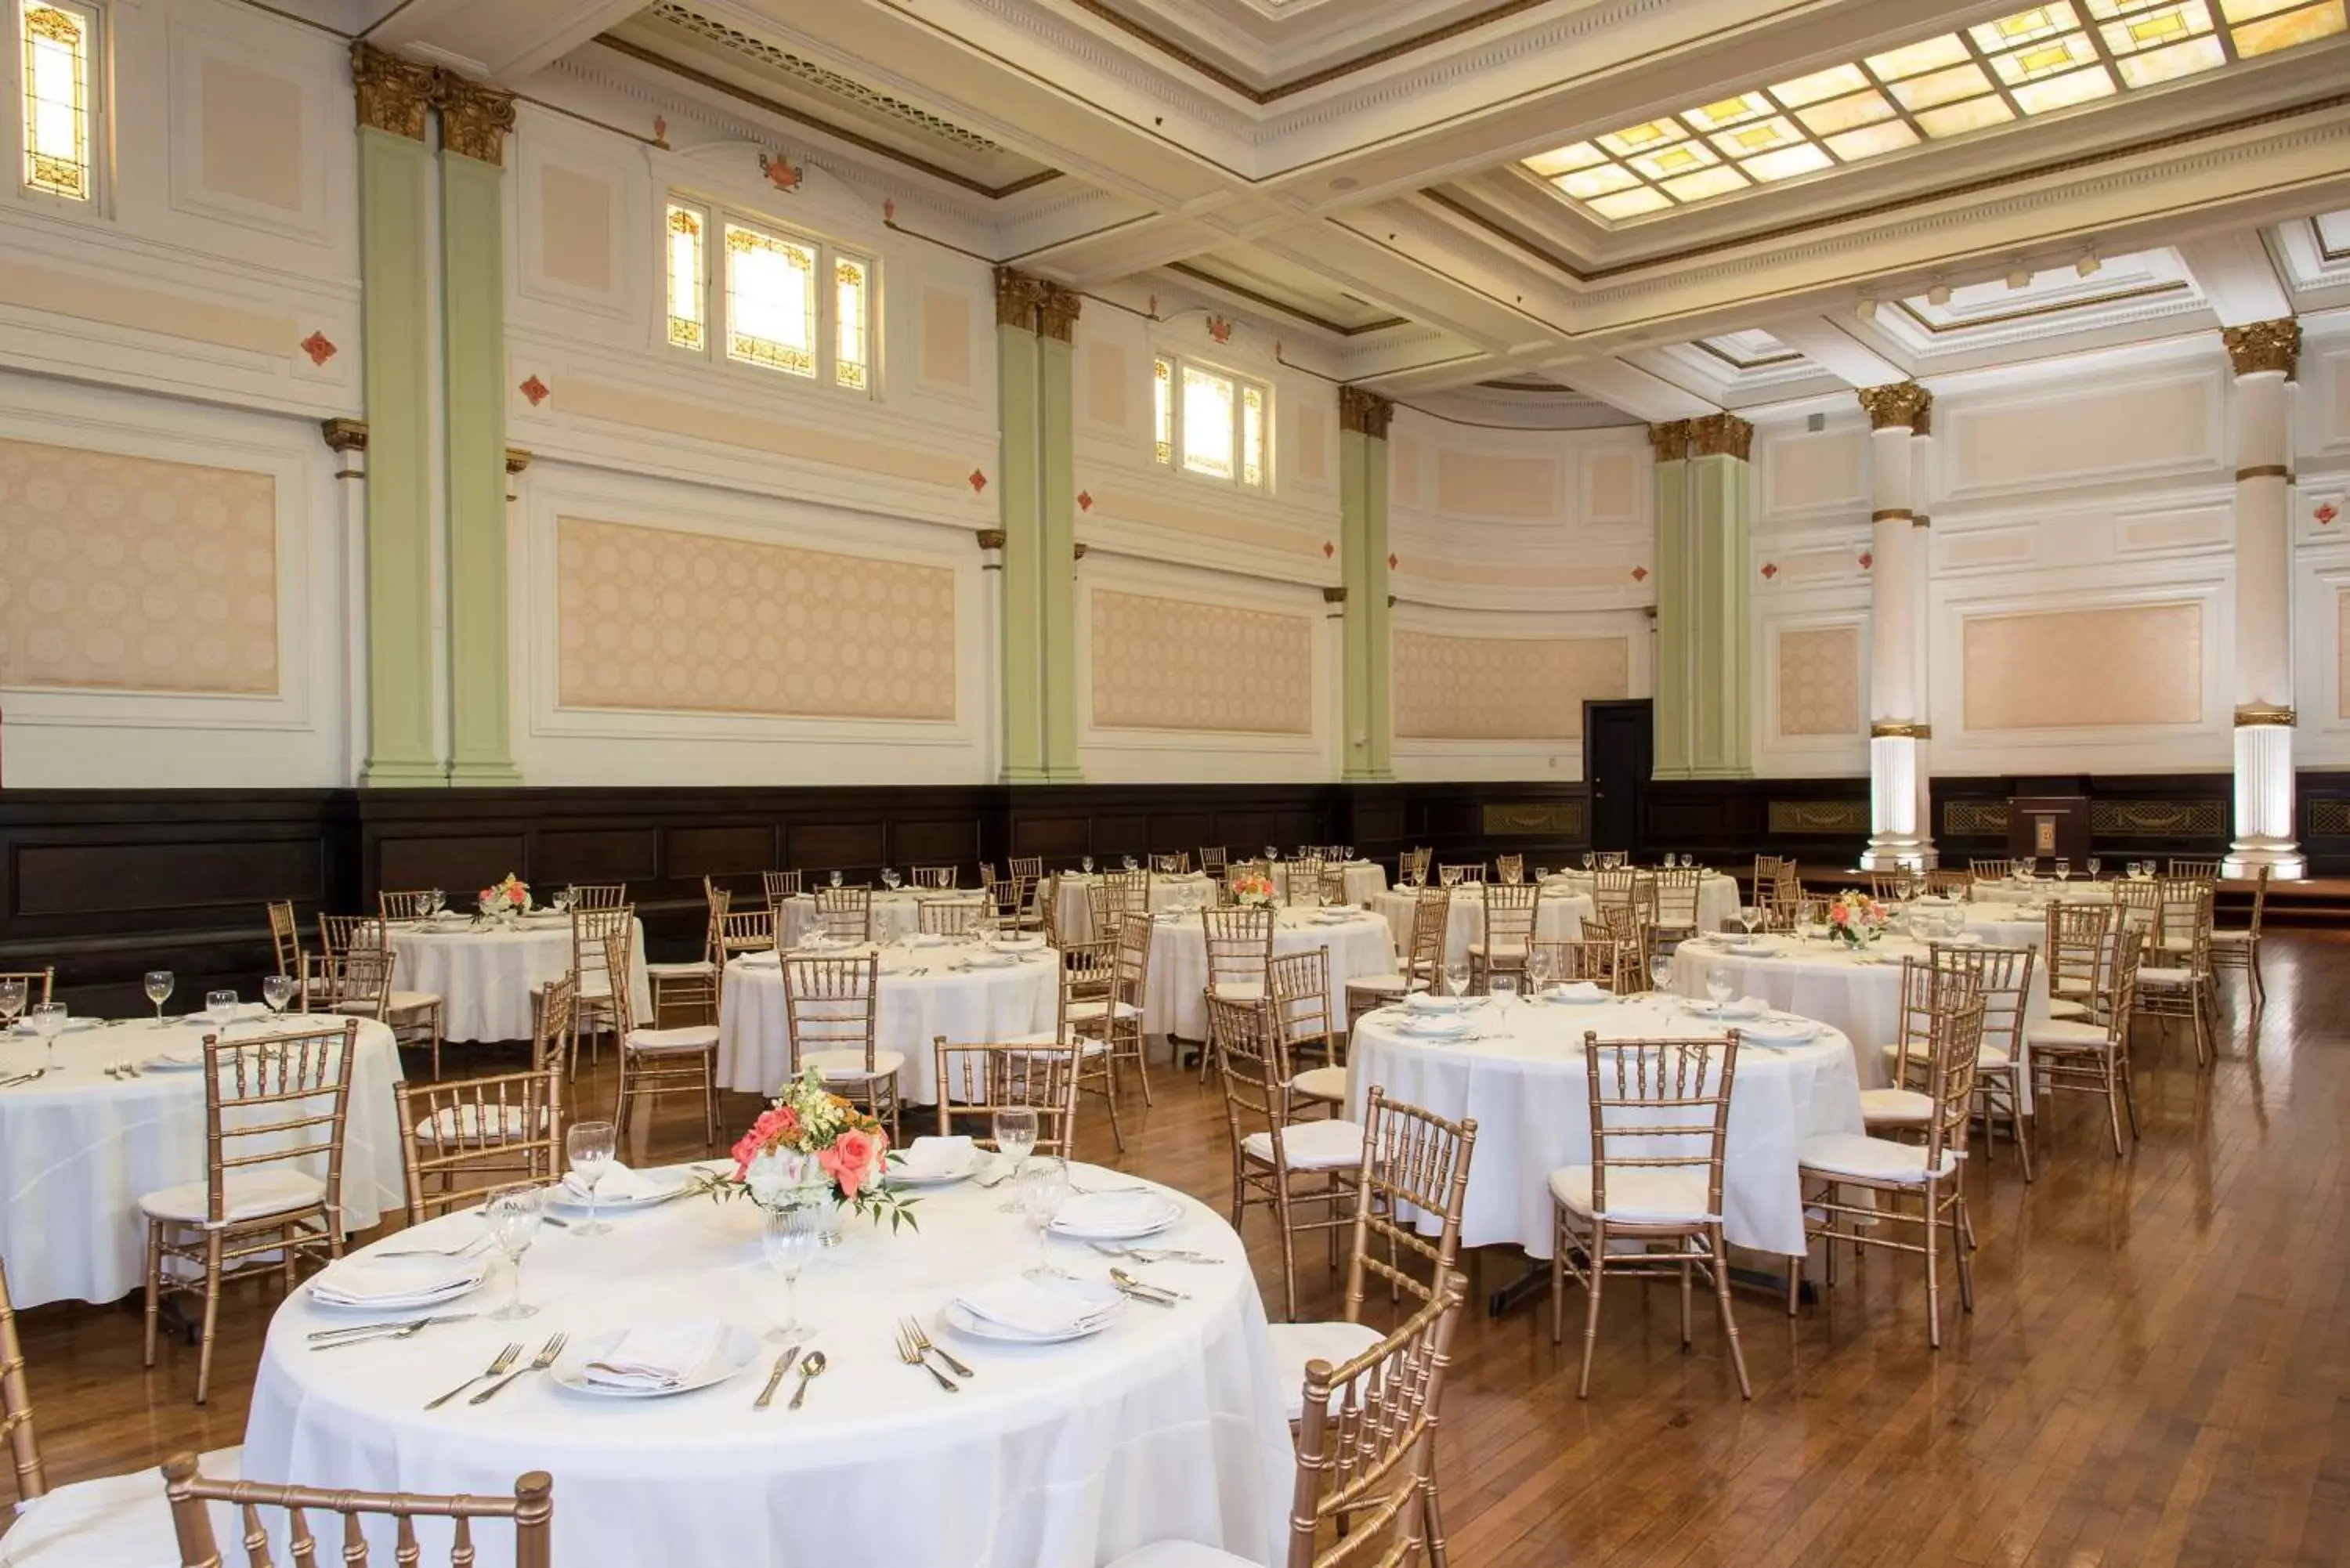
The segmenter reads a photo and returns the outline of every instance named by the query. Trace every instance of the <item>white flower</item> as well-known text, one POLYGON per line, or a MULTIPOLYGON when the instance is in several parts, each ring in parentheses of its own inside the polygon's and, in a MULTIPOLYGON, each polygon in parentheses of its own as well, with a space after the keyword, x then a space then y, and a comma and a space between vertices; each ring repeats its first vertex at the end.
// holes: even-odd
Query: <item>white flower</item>
POLYGON ((753 1158, 745 1173, 745 1183, 754 1201, 764 1208, 775 1208, 784 1203, 803 1199, 808 1188, 827 1185, 829 1179, 812 1157, 785 1149, 771 1147, 753 1158))

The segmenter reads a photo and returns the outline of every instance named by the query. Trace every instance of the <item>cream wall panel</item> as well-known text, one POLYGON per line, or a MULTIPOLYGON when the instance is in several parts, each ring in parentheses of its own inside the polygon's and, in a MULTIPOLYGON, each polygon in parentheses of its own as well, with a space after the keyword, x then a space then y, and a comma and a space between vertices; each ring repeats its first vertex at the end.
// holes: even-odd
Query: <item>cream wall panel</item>
POLYGON ((966 390, 973 385, 972 325, 974 313, 970 297, 950 289, 928 286, 920 290, 920 352, 919 374, 925 382, 966 390))
POLYGON ((1814 432, 1783 428, 1758 431, 1756 459, 1762 515, 1808 514, 1840 509, 1866 508, 1870 439, 1865 429, 1851 428, 1814 432))
POLYGON ((250 202, 296 217, 312 204, 305 170, 304 84, 214 55, 204 55, 200 63, 202 184, 208 192, 250 202))
POLYGON ((1630 639, 1621 636, 1562 639, 1459 637, 1399 629, 1394 639, 1395 722, 1397 739, 1462 741, 1579 741, 1583 733, 1582 703, 1629 695, 1630 639))
POLYGON ((615 290, 615 190, 608 182, 554 162, 542 165, 539 176, 539 218, 542 244, 542 267, 546 279, 606 297, 615 290))
POLYGON ((1084 359, 1083 407, 1087 422, 1104 430, 1123 434, 1128 431, 1130 423, 1129 406, 1134 389, 1129 387, 1129 376, 1139 373, 1130 367, 1125 347, 1114 341, 1092 340, 1087 344, 1084 359))
POLYGON ((2224 380, 2218 366, 2132 380, 2107 378, 2090 397, 2080 389, 2084 367, 2074 365, 2071 384, 2056 390, 1956 397, 1936 412, 1946 495, 1955 499, 2012 493, 2056 483, 2106 483, 2221 469, 2228 452, 2224 380))
POLYGON ((1519 521, 1550 521, 1561 510, 1560 476, 1556 459, 1541 456, 1513 456, 1491 451, 1448 446, 1438 448, 1436 509, 1444 514, 1519 521))
POLYGON ((1783 738, 1849 737, 1862 732, 1862 675, 1859 628, 1856 624, 1833 627, 1782 629, 1778 634, 1775 685, 1779 733, 1783 738))
POLYGON ((2201 716, 2204 640, 2200 605, 2187 603, 1968 618, 1963 632, 1966 727, 1971 731, 2196 723, 2201 716))
POLYGON ((1299 480, 1318 483, 1327 482, 1329 475, 1328 445, 1333 432, 1329 412, 1317 405, 1294 409, 1294 427, 1296 432, 1296 449, 1295 475, 1299 480))
POLYGON ((1584 516, 1594 524, 1637 524, 1644 511, 1642 491, 1648 477, 1638 460, 1628 452, 1595 452, 1584 465, 1584 516))

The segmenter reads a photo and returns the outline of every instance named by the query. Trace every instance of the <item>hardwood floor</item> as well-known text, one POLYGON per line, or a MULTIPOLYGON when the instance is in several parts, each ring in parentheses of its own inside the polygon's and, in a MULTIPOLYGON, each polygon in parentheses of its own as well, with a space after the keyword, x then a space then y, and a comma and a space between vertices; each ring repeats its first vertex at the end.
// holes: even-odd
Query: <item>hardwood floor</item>
MULTIPOLYGON (((1945 1349, 1926 1349, 1920 1271, 1876 1256, 1792 1321, 1777 1297, 1745 1293, 1736 1303, 1757 1397, 1742 1403, 1711 1319, 1700 1310, 1694 1349, 1679 1348, 1674 1293, 1611 1286, 1589 1401, 1575 1397, 1577 1338, 1554 1348, 1542 1297, 1492 1319, 1482 1295, 1520 1272, 1518 1255, 1492 1249, 1470 1260, 1477 1295, 1458 1335, 1440 1467, 1453 1561, 1464 1568, 1579 1564, 2310 1564, 2350 1562, 2350 1230, 2344 1133, 2350 1116, 2350 937, 2296 933, 2270 940, 2268 1006, 2249 1045, 2241 986, 2228 982, 2230 1034, 2215 1068, 2199 1073, 2184 1030, 2138 1038, 2140 1142, 2115 1159, 2095 1103, 2067 1096, 2040 1127, 2038 1181, 2027 1187, 2008 1147, 1975 1180, 1977 1312, 1947 1311, 1945 1349)), ((182 1345, 142 1373, 137 1305, 44 1307, 21 1317, 53 1482, 153 1464, 172 1450, 238 1442, 261 1329, 275 1290, 245 1284, 226 1303, 212 1405, 192 1405, 196 1356, 182 1345)), ((1154 1075, 1159 1106, 1125 1109, 1129 1154, 1119 1159, 1097 1114, 1081 1151, 1223 1203, 1230 1179, 1221 1097, 1162 1065, 1154 1075)), ((657 1154, 692 1152, 698 1113, 674 1101, 654 1135, 657 1154)), ((1303 1265, 1302 1313, 1335 1313, 1335 1292, 1318 1262, 1303 1265)), ((1280 1282, 1267 1220, 1251 1217, 1260 1281, 1277 1305, 1280 1282)), ((609 1104, 609 1057, 580 1085, 583 1106, 609 1104)), ((739 1128, 756 1106, 737 1096, 723 1119, 739 1128)))

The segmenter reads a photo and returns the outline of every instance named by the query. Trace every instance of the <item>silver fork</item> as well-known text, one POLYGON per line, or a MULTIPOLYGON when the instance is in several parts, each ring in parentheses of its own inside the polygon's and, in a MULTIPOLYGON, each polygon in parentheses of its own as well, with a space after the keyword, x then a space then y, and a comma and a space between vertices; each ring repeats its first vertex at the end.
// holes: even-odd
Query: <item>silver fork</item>
POLYGON ((429 1410, 438 1408, 485 1378, 494 1377, 505 1372, 520 1355, 523 1348, 520 1341, 506 1345, 484 1371, 470 1376, 455 1387, 428 1403, 424 1407, 429 1410))
POLYGON ((907 1334, 905 1327, 901 1323, 897 1334, 897 1350, 902 1362, 911 1366, 918 1366, 929 1373, 941 1388, 950 1393, 960 1393, 960 1386, 952 1379, 928 1362, 907 1334))
POLYGON ((954 1373, 965 1378, 975 1377, 974 1370, 931 1341, 917 1319, 910 1318, 904 1320, 905 1331, 918 1351, 935 1355, 954 1373))
POLYGON ((567 1342, 567 1334, 556 1333, 547 1341, 535 1359, 525 1367, 511 1373, 471 1397, 468 1402, 471 1406, 484 1404, 526 1373, 546 1371, 554 1364, 567 1342))
POLYGON ((425 1256, 463 1258, 473 1256, 488 1246, 491 1239, 484 1235, 460 1248, 440 1249, 405 1249, 390 1251, 375 1254, 379 1258, 425 1256))
POLYGON ((1106 1256, 1128 1259, 1146 1264, 1174 1262, 1200 1264, 1217 1264, 1224 1261, 1211 1254, 1185 1249, 1151 1249, 1111 1246, 1098 1242, 1091 1242, 1092 1249, 1106 1256))

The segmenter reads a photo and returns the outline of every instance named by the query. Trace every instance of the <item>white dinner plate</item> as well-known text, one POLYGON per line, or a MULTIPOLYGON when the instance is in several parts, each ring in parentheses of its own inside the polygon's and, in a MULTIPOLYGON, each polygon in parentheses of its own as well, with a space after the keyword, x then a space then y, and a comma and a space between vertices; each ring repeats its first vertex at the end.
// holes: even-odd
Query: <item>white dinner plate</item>
POLYGON ((1461 1016, 1424 1016, 1417 1018, 1407 1017, 1399 1026, 1399 1032, 1413 1038, 1440 1041, 1459 1039, 1470 1033, 1472 1027, 1471 1020, 1461 1016))
POLYGON ((310 1293, 315 1304, 328 1309, 369 1312, 401 1310, 439 1305, 455 1300, 480 1289, 489 1276, 492 1263, 486 1255, 475 1259, 480 1270, 471 1277, 437 1291, 407 1293, 359 1300, 345 1300, 322 1293, 313 1280, 310 1293))
POLYGON ((1122 1208, 1126 1199, 1134 1199, 1134 1213, 1124 1219, 1105 1218, 1096 1222, 1086 1222, 1081 1215, 1073 1222, 1066 1204, 1051 1227, 1053 1233, 1076 1240, 1097 1241, 1128 1240, 1160 1233, 1183 1219, 1183 1208, 1174 1198, 1146 1194, 1080 1195, 1071 1202, 1079 1204, 1087 1196, 1119 1199, 1122 1208))
POLYGON ((588 1338, 560 1357, 547 1373, 549 1379, 567 1390, 592 1397, 628 1399, 668 1397, 713 1386, 732 1378, 761 1356, 761 1340, 756 1334, 730 1323, 710 1357, 675 1384, 651 1387, 618 1386, 591 1381, 586 1375, 587 1365, 618 1345, 628 1331, 616 1330, 588 1338))
POLYGON ((1766 1047, 1792 1046, 1808 1043, 1818 1038, 1822 1028, 1817 1023, 1804 1019, 1767 1015, 1762 1018, 1727 1021, 1740 1031, 1742 1042, 1766 1047))
POLYGON ((1028 937, 988 939, 985 945, 997 951, 1013 953, 1030 952, 1041 950, 1045 944, 1041 937, 1028 937))
POLYGON ((944 1187, 968 1179, 977 1173, 981 1165, 980 1151, 974 1151, 956 1166, 911 1170, 897 1165, 887 1168, 886 1178, 888 1185, 894 1187, 920 1188, 944 1187))
POLYGON ((1478 999, 1464 996, 1453 997, 1439 996, 1430 992, 1419 992, 1408 993, 1402 1004, 1408 1012, 1418 1014, 1435 1014, 1464 1012, 1475 1004, 1478 999))
POLYGON ((1589 992, 1578 993, 1566 985, 1548 987, 1536 994, 1536 999, 1545 1002, 1576 1006, 1586 1006, 1606 1003, 1618 1000, 1614 994, 1596 987, 1589 992))
POLYGON ((1780 950, 1775 945, 1760 942, 1742 942, 1730 943, 1725 950, 1737 956, 1758 957, 1774 956, 1780 950))
POLYGON ((1060 1332, 1040 1334, 995 1322, 972 1312, 957 1301, 951 1300, 941 1311, 941 1320, 946 1326, 962 1334, 1005 1345, 1052 1345, 1070 1342, 1100 1333, 1121 1317, 1125 1298, 1111 1285, 1073 1280, 1066 1282, 1066 1288, 1097 1303, 1097 1314, 1060 1332))
MULTIPOLYGON (((651 1193, 625 1199, 610 1194, 600 1195, 595 1206, 600 1212, 608 1213, 656 1207, 693 1192, 696 1185, 690 1171, 674 1168, 657 1168, 634 1174, 662 1180, 661 1188, 651 1193)), ((590 1206, 586 1196, 576 1193, 566 1180, 556 1182, 546 1189, 546 1200, 552 1207, 585 1212, 590 1206)))
POLYGON ((964 961, 964 967, 972 969, 996 969, 1013 967, 1024 961, 1018 954, 987 950, 983 950, 973 954, 964 961))

